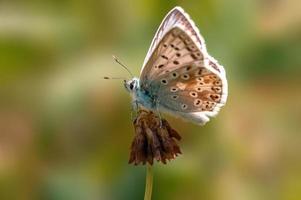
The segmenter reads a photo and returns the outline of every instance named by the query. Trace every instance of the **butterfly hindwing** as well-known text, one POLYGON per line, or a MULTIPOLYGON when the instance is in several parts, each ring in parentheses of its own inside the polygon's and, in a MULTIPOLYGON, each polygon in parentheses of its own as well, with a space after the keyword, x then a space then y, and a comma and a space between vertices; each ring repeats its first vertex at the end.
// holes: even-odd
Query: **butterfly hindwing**
POLYGON ((199 65, 192 67, 181 68, 172 72, 162 77, 161 82, 164 86, 160 88, 158 97, 160 105, 161 105, 173 111, 186 113, 189 112, 212 111, 217 104, 221 103, 222 91, 221 81, 219 77, 205 68, 204 68, 200 62, 199 65), (178 76, 174 76, 175 73, 179 74, 178 76), (166 83, 163 83, 162 80, 166 80, 166 83))

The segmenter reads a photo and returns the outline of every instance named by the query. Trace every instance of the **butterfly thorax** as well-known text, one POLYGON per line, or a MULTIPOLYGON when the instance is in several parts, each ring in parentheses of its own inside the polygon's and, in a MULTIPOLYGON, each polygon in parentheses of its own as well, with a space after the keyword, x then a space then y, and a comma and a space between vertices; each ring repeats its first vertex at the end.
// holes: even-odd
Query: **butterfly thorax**
POLYGON ((157 98, 148 91, 141 88, 142 87, 137 88, 137 89, 135 94, 137 103, 146 108, 152 110, 156 109, 157 105, 157 98))
POLYGON ((151 93, 147 90, 142 88, 139 83, 139 79, 135 77, 135 78, 132 79, 126 82, 125 81, 125 86, 128 91, 129 91, 133 100, 133 102, 148 109, 153 110, 156 108, 156 99, 157 99, 155 95, 151 93))

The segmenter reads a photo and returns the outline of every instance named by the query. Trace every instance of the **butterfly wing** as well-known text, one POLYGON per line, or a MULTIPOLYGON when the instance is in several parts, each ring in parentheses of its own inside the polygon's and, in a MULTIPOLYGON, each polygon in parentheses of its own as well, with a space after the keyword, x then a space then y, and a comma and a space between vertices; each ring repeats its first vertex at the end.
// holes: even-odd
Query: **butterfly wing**
MULTIPOLYGON (((172 114, 197 123, 200 124, 204 124, 209 121, 209 117, 215 116, 226 101, 226 87, 222 80, 218 75, 207 69, 202 61, 199 61, 185 67, 182 67, 172 71, 170 74, 162 75, 159 83, 157 82, 152 84, 160 84, 158 92, 158 100, 160 109, 172 114)), ((212 64, 219 65, 212 60, 212 64)))
POLYGON ((158 102, 158 106, 163 110, 177 116, 202 124, 209 121, 209 117, 216 115, 225 102, 227 97, 227 83, 224 69, 207 53, 204 41, 198 31, 194 24, 181 8, 177 7, 167 14, 167 15, 160 26, 154 38, 144 63, 140 78, 140 86, 142 90, 146 91, 152 96, 156 98, 158 102))
POLYGON ((147 68, 146 66, 149 61, 150 58, 158 45, 162 40, 162 39, 166 34, 169 31, 173 28, 177 27, 181 27, 182 29, 187 31, 191 38, 197 44, 200 49, 202 49, 206 50, 205 43, 203 38, 200 34, 194 23, 184 11, 181 7, 176 7, 170 11, 165 17, 159 27, 153 39, 147 54, 145 58, 141 72, 146 73, 149 69, 149 65, 147 68))

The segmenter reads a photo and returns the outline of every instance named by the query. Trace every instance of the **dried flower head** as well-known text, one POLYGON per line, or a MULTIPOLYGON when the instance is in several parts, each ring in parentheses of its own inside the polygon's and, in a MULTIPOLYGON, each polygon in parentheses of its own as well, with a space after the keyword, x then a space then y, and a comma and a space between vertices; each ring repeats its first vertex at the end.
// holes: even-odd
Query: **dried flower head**
POLYGON ((148 163, 152 165, 154 159, 165 164, 167 160, 173 159, 179 154, 181 154, 181 150, 176 141, 181 139, 180 135, 173 129, 165 119, 161 119, 153 112, 148 110, 144 110, 140 109, 136 118, 133 123, 135 130, 135 136, 132 142, 129 163, 134 163, 135 165, 148 163))

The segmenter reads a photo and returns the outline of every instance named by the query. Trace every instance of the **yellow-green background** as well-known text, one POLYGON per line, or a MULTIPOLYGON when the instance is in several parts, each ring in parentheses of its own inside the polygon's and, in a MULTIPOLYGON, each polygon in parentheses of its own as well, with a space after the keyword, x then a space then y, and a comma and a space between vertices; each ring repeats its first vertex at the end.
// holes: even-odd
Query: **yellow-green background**
POLYGON ((153 196, 154 200, 284 200, 301 200, 301 49, 301 4, 299 0, 184 0, 180 1, 102 0, 33 0, 19 1, 5 0, 0 2, 0 199, 7 200, 39 199, 54 200, 134 200, 143 198, 145 169, 141 166, 135 167, 127 164, 130 143, 134 133, 130 116, 130 99, 121 81, 102 80, 103 76, 127 76, 126 72, 112 60, 111 55, 116 54, 138 76, 143 60, 153 36, 164 15, 175 5, 180 5, 188 12, 199 28, 207 43, 208 51, 225 66, 229 83, 229 100, 217 117, 202 127, 168 117, 170 122, 180 133, 183 138, 180 144, 184 154, 166 165, 156 164, 153 196))

